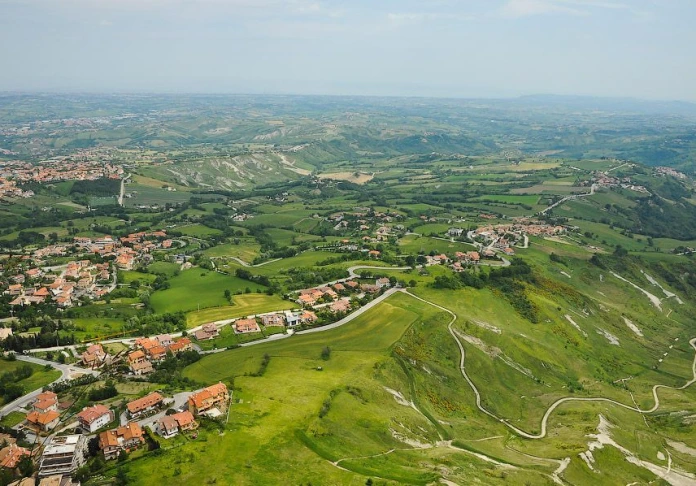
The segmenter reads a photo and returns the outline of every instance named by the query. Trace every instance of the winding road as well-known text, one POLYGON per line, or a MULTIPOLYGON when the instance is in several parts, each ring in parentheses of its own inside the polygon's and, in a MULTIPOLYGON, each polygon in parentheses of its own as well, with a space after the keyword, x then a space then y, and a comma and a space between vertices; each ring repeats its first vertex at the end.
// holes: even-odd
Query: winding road
MULTIPOLYGON (((540 433, 536 434, 528 433, 511 424, 505 419, 499 417, 482 406, 480 393, 476 386, 468 375, 465 368, 465 359, 466 355, 464 347, 452 327, 457 318, 455 313, 446 308, 417 296, 407 291, 402 291, 414 298, 446 312, 452 316, 452 320, 448 323, 448 329, 460 349, 460 371, 475 394, 477 408, 482 412, 505 425, 521 437, 532 439, 543 439, 547 434, 547 424, 552 413, 561 405, 568 402, 604 402, 613 404, 629 410, 643 414, 655 412, 660 405, 657 389, 664 388, 678 390, 683 390, 696 382, 696 353, 692 364, 692 378, 680 387, 674 387, 658 384, 653 386, 652 392, 655 403, 650 409, 642 409, 610 399, 601 397, 567 397, 559 399, 549 406, 541 420, 540 433)), ((696 352, 696 337, 688 342, 696 352)))
MULTIPOLYGON (((58 363, 30 356, 16 354, 17 360, 23 361, 44 366, 49 365, 57 370, 61 371, 61 375, 58 379, 54 380, 51 384, 70 379, 74 375, 82 375, 87 374, 98 375, 99 372, 70 365, 58 363)), ((13 411, 26 406, 31 402, 42 392, 43 388, 40 388, 22 396, 3 406, 0 410, 0 416, 4 416, 13 411)))

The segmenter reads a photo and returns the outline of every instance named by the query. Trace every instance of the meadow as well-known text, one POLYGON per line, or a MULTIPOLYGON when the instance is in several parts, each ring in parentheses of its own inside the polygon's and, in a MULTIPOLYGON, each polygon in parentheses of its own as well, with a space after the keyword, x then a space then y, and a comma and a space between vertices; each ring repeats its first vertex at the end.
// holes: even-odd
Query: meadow
POLYGON ((169 313, 181 311, 185 312, 200 309, 223 306, 228 304, 224 294, 227 289, 232 293, 244 291, 248 288, 259 292, 266 290, 264 286, 235 277, 211 271, 197 268, 183 271, 178 275, 169 278, 170 288, 154 292, 151 296, 151 304, 158 313, 169 313))

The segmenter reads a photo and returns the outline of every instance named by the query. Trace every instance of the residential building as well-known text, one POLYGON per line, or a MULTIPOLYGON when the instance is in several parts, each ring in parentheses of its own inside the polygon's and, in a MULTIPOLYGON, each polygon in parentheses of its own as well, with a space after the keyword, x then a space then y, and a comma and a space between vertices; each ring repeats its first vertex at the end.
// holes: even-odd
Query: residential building
POLYGON ((134 419, 146 413, 156 409, 158 407, 164 402, 164 398, 157 392, 153 392, 144 397, 132 401, 127 404, 127 411, 130 418, 134 419))
POLYGON ((289 327, 293 327, 299 325, 301 322, 300 316, 288 310, 287 309, 284 313, 286 322, 289 327))
POLYGON ((0 450, 0 467, 6 468, 12 470, 16 469, 23 457, 32 455, 29 450, 13 443, 0 450))
POLYGON ((206 414, 214 408, 221 406, 226 406, 229 396, 227 388, 221 381, 220 383, 210 386, 198 392, 193 394, 189 397, 188 404, 189 411, 195 415, 206 414))
POLYGON ((261 320, 263 325, 267 327, 285 327, 285 317, 281 314, 269 314, 267 315, 261 316, 261 320))
POLYGON ((148 374, 154 372, 154 369, 150 361, 144 360, 146 361, 141 361, 130 364, 130 369, 133 374, 137 376, 148 374))
POLYGON ((77 414, 78 421, 82 429, 87 432, 92 433, 114 421, 114 412, 102 404, 98 404, 93 406, 83 408, 83 410, 77 414))
POLYGON ((107 354, 104 350, 102 344, 94 344, 87 348, 87 349, 82 355, 82 362, 84 366, 91 368, 97 368, 103 365, 107 358, 107 354))
POLYGON ((12 328, 10 328, 0 327, 0 341, 3 341, 8 338, 8 337, 13 335, 13 331, 12 328))
POLYGON ((389 279, 390 278, 384 277, 380 278, 377 278, 375 283, 377 287, 382 288, 388 288, 392 285, 389 279))
POLYGON ((32 407, 34 411, 40 412, 57 411, 58 407, 58 403, 57 394, 51 391, 47 391, 39 394, 33 404, 32 407))
POLYGON ((157 428, 156 426, 157 433, 166 439, 176 436, 179 432, 178 422, 170 415, 166 415, 157 421, 157 428))
POLYGON ((168 351, 175 355, 181 352, 189 351, 193 350, 193 346, 191 340, 187 337, 183 337, 172 344, 168 347, 168 351))
POLYGON ((154 346, 148 350, 148 355, 152 361, 158 361, 166 358, 167 349, 163 346, 154 346))
POLYGON ((180 431, 184 431, 193 430, 197 428, 198 424, 195 420, 193 414, 189 411, 183 411, 172 415, 177 422, 180 431))
POLYGON ((299 317, 301 322, 304 323, 311 323, 316 322, 318 318, 314 312, 308 310, 304 310, 300 315, 299 317))
POLYGON ((124 426, 103 432, 99 434, 99 445, 104 454, 106 460, 116 459, 121 451, 130 451, 144 444, 145 440, 143 430, 137 422, 131 422, 124 426))
POLYGON ((33 426, 37 430, 45 432, 52 430, 60 423, 60 414, 54 410, 50 410, 46 412, 31 411, 26 418, 27 422, 33 426))
POLYGON ((166 347, 170 346, 174 342, 172 338, 169 334, 161 334, 163 335, 159 335, 154 338, 160 345, 166 348, 166 347))
POLYGON ((247 319, 238 319, 234 324, 236 333, 245 333, 260 332, 260 328, 258 324, 254 318, 249 318, 247 319))
POLYGON ((71 475, 80 467, 84 464, 87 450, 87 438, 83 435, 69 435, 67 436, 59 436, 53 437, 45 447, 39 463, 39 478, 55 475, 71 475))
POLYGON ((339 300, 331 304, 330 308, 331 312, 336 313, 340 313, 347 312, 350 310, 351 306, 350 301, 346 300, 339 300))
POLYGON ((212 323, 203 325, 202 329, 195 332, 194 337, 199 341, 211 340, 219 336, 219 331, 216 325, 212 323))

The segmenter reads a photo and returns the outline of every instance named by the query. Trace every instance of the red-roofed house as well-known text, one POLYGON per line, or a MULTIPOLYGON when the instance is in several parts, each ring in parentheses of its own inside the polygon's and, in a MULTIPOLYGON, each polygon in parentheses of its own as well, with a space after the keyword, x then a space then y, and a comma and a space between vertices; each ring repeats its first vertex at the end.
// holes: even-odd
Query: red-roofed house
POLYGON ((199 392, 193 394, 189 397, 188 402, 189 411, 195 415, 199 415, 204 414, 221 405, 226 405, 229 395, 227 388, 222 382, 205 388, 199 392))
POLYGON ((101 404, 98 404, 91 407, 86 407, 76 415, 82 429, 91 433, 111 423, 114 419, 114 414, 112 410, 101 404))

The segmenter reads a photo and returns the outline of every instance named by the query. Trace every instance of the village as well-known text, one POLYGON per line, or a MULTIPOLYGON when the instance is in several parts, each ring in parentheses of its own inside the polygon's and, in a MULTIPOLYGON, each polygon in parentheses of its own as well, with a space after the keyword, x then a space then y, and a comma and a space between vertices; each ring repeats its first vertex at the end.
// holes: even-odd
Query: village
POLYGON ((168 249, 172 247, 172 240, 167 238, 166 232, 161 231, 134 233, 116 240, 108 235, 99 238, 75 237, 72 244, 52 244, 17 258, 6 255, 0 266, 0 271, 3 276, 0 285, 5 288, 4 294, 12 297, 11 306, 24 306, 51 303, 63 309, 77 305, 81 302, 102 299, 117 287, 117 270, 131 270, 137 263, 146 262, 151 259, 150 253, 157 249, 168 249), (47 258, 63 258, 66 262, 59 265, 44 266, 47 258), (67 259, 80 256, 85 259, 67 259))
MULTIPOLYGON (((169 334, 94 343, 85 347, 77 357, 70 380, 46 387, 26 404, 15 409, 25 414, 25 418, 14 428, 26 441, 42 445, 31 449, 17 445, 15 437, 5 434, 6 446, 0 450, 0 466, 14 470, 27 458, 37 465, 39 482, 30 484, 69 486, 79 484, 74 475, 91 457, 98 453, 106 461, 117 460, 153 441, 155 435, 164 441, 183 434, 195 441, 201 420, 220 420, 230 413, 232 394, 225 384, 220 382, 191 392, 181 392, 168 396, 160 391, 152 391, 134 400, 91 404, 75 411, 69 392, 72 385, 115 379, 140 383, 166 360, 178 360, 187 353, 201 354, 222 351, 226 348, 203 351, 200 344, 218 339, 222 330, 228 327, 236 334, 255 334, 264 329, 279 328, 292 335, 296 329, 335 321, 360 307, 360 303, 382 294, 396 284, 394 278, 378 277, 369 282, 351 277, 317 287, 300 290, 296 294, 298 309, 267 313, 205 324, 186 333, 169 334), (110 342, 127 346, 117 353, 109 353, 110 342)), ((76 354, 76 347, 62 347, 76 354)))

